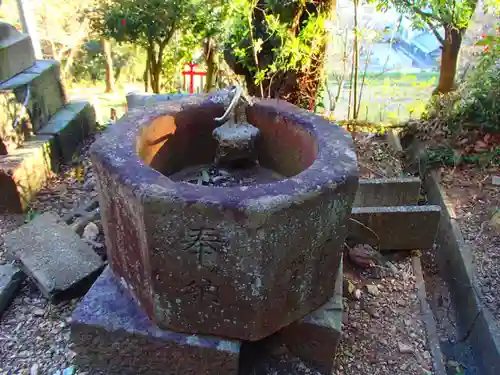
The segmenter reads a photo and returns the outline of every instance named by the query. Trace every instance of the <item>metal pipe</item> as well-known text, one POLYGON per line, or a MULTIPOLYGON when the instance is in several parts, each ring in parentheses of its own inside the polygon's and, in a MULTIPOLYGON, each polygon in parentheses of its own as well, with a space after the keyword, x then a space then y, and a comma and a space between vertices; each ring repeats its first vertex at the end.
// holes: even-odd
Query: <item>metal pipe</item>
POLYGON ((18 124, 21 119, 24 115, 27 109, 27 106, 29 101, 31 89, 30 84, 27 84, 26 89, 26 95, 24 100, 22 104, 21 110, 15 121, 13 125, 14 130, 17 130, 18 124))
POLYGON ((215 118, 216 123, 222 124, 226 122, 229 118, 232 112, 236 106, 242 96, 243 90, 240 86, 235 86, 235 93, 231 102, 228 108, 222 117, 215 118))

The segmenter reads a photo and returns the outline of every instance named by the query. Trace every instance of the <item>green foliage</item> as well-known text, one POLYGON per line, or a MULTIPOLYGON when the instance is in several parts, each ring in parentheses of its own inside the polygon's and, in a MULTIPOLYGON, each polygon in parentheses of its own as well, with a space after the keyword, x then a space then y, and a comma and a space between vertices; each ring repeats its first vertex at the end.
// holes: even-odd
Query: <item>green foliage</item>
POLYGON ((469 129, 474 127, 496 132, 500 131, 500 103, 499 99, 500 89, 500 46, 498 42, 499 36, 489 36, 477 43, 488 48, 480 57, 475 67, 468 75, 457 91, 453 93, 434 98, 430 103, 425 118, 438 118, 445 122, 450 132, 455 133, 459 131, 466 125, 469 129))
POLYGON ((140 45, 146 48, 150 47, 152 43, 164 44, 168 43, 176 30, 187 21, 187 16, 189 13, 191 3, 181 0, 104 0, 98 2, 95 8, 88 14, 91 24, 92 29, 96 31, 102 36, 109 39, 114 39, 119 42, 125 42, 140 45))
POLYGON ((476 67, 469 75, 460 91, 461 97, 454 105, 454 109, 451 120, 455 123, 471 122, 489 130, 500 131, 500 46, 497 42, 488 51, 483 54, 476 67))
POLYGON ((307 0, 287 1, 267 0, 265 8, 259 8, 263 18, 261 23, 252 24, 252 14, 258 2, 254 0, 234 0, 232 4, 233 21, 231 34, 228 43, 238 63, 253 73, 257 85, 283 71, 304 71, 310 68, 314 58, 324 46, 323 42, 326 35, 326 24, 329 14, 321 11, 321 7, 315 4, 318 8, 317 13, 308 13, 307 7, 318 2, 307 0), (271 51, 271 54, 263 53, 265 51, 271 51), (302 12, 308 17, 301 17, 302 12))
POLYGON ((492 151, 483 151, 479 153, 469 154, 463 154, 447 145, 439 145, 428 150, 426 153, 424 162, 427 168, 431 168, 435 166, 455 166, 462 163, 467 164, 474 164, 481 167, 496 166, 500 166, 500 146, 495 147, 492 151))
MULTIPOLYGON (((72 78, 74 82, 89 81, 95 82, 105 80, 105 57, 104 57, 101 44, 99 40, 89 40, 81 49, 75 58, 76 62, 72 69, 72 78)), ((113 43, 112 50, 113 65, 115 72, 115 80, 127 82, 142 80, 142 78, 146 56, 145 51, 130 44, 118 45, 113 43)))
POLYGON ((377 10, 386 10, 392 7, 413 21, 413 26, 417 29, 422 29, 427 27, 436 28, 440 26, 445 26, 452 25, 459 29, 467 29, 478 0, 377 0, 377 10))

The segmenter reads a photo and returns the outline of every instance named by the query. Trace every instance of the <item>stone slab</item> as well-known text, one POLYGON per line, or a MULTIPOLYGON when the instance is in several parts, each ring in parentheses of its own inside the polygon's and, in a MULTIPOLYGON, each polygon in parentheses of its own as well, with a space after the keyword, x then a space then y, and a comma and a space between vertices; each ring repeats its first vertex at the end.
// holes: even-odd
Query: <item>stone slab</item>
POLYGON ((33 65, 35 61, 34 53, 30 37, 17 31, 14 27, 8 24, 0 22, 0 82, 7 80, 33 65))
MULTIPOLYGON (((14 77, 0 84, 0 93, 3 95, 14 94, 18 103, 24 103, 28 91, 27 88, 29 85, 29 98, 27 107, 33 132, 37 133, 44 125, 48 123, 49 119, 56 114, 58 110, 64 106, 67 102, 65 91, 60 78, 60 66, 58 62, 54 60, 38 60, 33 66, 14 77)), ((11 124, 14 121, 10 119, 11 124)), ((1 127, 5 124, 0 124, 1 127)))
POLYGON ((423 206, 372 207, 356 207, 352 209, 348 238, 357 243, 364 243, 369 244, 382 250, 402 250, 425 249, 432 248, 435 240, 440 218, 441 207, 433 205, 427 205, 423 206))
POLYGON ((57 146, 60 152, 63 162, 71 161, 73 156, 81 142, 94 132, 96 127, 96 115, 93 107, 88 101, 77 101, 68 104, 56 113, 44 127, 40 129, 39 134, 55 136, 57 146))
POLYGON ((21 285, 25 277, 24 273, 17 267, 10 264, 0 265, 0 318, 8 307, 15 296, 21 285))
POLYGON ((360 179, 357 194, 354 203, 354 207, 384 207, 397 206, 416 205, 419 199, 421 182, 420 178, 412 177, 408 178, 369 179, 360 179))
POLYGON ((147 93, 131 92, 126 95, 127 104, 127 108, 130 110, 147 105, 172 100, 177 99, 188 95, 186 94, 155 94, 147 93))
POLYGON ((335 294, 327 303, 317 310, 280 331, 277 335, 278 339, 277 342, 285 344, 288 349, 305 363, 321 373, 327 375, 331 374, 337 349, 341 336, 341 329, 343 308, 342 293, 343 279, 342 262, 338 268, 335 286, 335 294))
POLYGON ((60 300, 80 295, 83 290, 85 292, 101 271, 104 265, 99 256, 66 225, 60 223, 58 217, 50 213, 44 213, 23 226, 11 232, 5 236, 5 247, 9 255, 20 262, 25 273, 35 281, 43 294, 54 302, 60 300))
POLYGON ((25 142, 22 147, 11 151, 8 155, 0 156, 0 212, 22 213, 31 199, 39 190, 53 171, 57 170, 59 157, 54 141, 53 136, 36 136, 25 142))
POLYGON ((97 280, 88 293, 77 307, 72 317, 71 328, 71 335, 74 345, 73 350, 77 353, 75 360, 79 369, 94 374, 119 375, 179 375, 183 374, 226 375, 238 375, 240 342, 213 337, 179 333, 160 329, 148 318, 125 288, 121 284, 108 267, 97 280))
POLYGON ((464 239, 451 202, 439 183, 439 179, 435 172, 431 172, 424 181, 429 202, 440 205, 442 207, 440 224, 436 240, 438 247, 436 258, 440 272, 449 286, 451 297, 457 312, 457 327, 461 337, 467 337, 482 374, 487 375, 496 375, 500 373, 500 332, 490 312, 483 304, 483 297, 475 279, 475 269, 472 252, 464 239))

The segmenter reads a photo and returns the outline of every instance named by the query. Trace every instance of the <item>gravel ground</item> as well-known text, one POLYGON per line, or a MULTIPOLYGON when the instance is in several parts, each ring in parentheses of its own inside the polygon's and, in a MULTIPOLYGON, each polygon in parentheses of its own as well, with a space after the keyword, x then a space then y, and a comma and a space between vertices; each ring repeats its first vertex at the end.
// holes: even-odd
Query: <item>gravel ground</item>
POLYGON ((432 374, 431 356, 427 346, 424 328, 420 318, 420 307, 415 287, 415 278, 412 271, 411 258, 408 257, 399 261, 392 261, 398 272, 394 275, 374 280, 371 272, 360 272, 353 268, 349 269, 347 261, 344 275, 355 287, 355 291, 348 295, 343 321, 343 337, 337 359, 335 375, 421 375, 432 374))
POLYGON ((450 168, 442 170, 442 184, 452 203, 465 240, 472 250, 474 257, 474 263, 479 286, 484 296, 483 300, 493 314, 496 319, 497 326, 500 327, 500 186, 492 185, 492 175, 499 174, 498 169, 484 170, 471 166, 466 166, 456 169, 450 168))
MULTIPOLYGON (((346 310, 343 321, 343 336, 333 375, 386 375, 421 375, 432 374, 430 363, 430 354, 426 347, 425 334, 419 316, 419 305, 409 256, 398 260, 392 260, 397 273, 381 278, 379 272, 361 271, 345 261, 345 276, 354 287, 354 292, 348 295, 345 304, 346 310)), ((0 321, 0 374, 49 374, 71 374, 76 372, 71 366, 74 355, 69 340, 68 319, 79 300, 73 300, 58 306, 50 305, 33 283, 26 281, 12 305, 0 321)), ((27 217, 48 211, 64 216, 76 208, 80 203, 96 196, 94 179, 85 147, 81 157, 75 159, 73 165, 64 169, 61 174, 55 176, 39 194, 32 204, 30 213, 26 216, 14 215, 0 217, 0 235, 21 225, 27 217)), ((394 156, 383 143, 376 141, 377 145, 372 145, 370 140, 362 140, 360 158, 365 177, 386 177, 399 176, 401 171, 394 156)), ((3 246, 0 250, 0 262, 6 262, 3 246)), ((96 242, 103 243, 102 233, 96 242)))
MULTIPOLYGON (((11 306, 0 320, 0 374, 11 375, 25 374, 34 375, 56 374, 59 370, 61 375, 70 375, 76 373, 71 366, 74 355, 70 347, 68 319, 79 300, 74 300, 55 306, 50 304, 41 294, 35 284, 27 280, 11 306)), ((96 196, 94 179, 88 157, 88 147, 91 143, 92 139, 82 148, 81 157, 74 158, 72 165, 64 168, 59 175, 53 177, 40 192, 32 203, 26 215, 3 215, 0 219, 0 234, 4 234, 18 227, 31 217, 47 211, 54 212, 62 217, 78 207, 81 202, 91 199, 96 196)), ((0 264, 7 262, 2 242, 0 249, 0 264)), ((104 238, 100 235, 97 241, 102 243, 104 238)))

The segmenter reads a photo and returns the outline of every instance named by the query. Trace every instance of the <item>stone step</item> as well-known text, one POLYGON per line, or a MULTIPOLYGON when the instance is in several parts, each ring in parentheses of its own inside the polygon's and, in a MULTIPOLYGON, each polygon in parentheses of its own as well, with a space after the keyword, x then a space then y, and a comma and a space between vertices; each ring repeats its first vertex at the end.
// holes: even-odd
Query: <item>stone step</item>
POLYGON ((28 68, 35 63, 35 57, 30 37, 17 31, 14 27, 6 23, 0 22, 0 82, 5 81, 28 68))
MULTIPOLYGON (((31 124, 32 131, 36 133, 45 125, 49 122, 50 118, 56 114, 67 102, 65 91, 60 79, 60 72, 59 63, 54 60, 38 60, 33 66, 12 78, 0 84, 0 95, 14 98, 15 102, 19 104, 24 102, 29 88, 29 98, 27 106, 28 113, 31 124)), ((5 111, 5 107, 0 109, 4 111, 4 115, 0 115, 0 129, 10 131, 20 109, 13 112, 12 109, 5 111)), ((12 101, 5 100, 2 102, 12 103, 12 101)))
POLYGON ((25 276, 21 270, 15 266, 10 264, 0 265, 0 318, 8 307, 15 296, 15 295, 20 288, 25 276))
POLYGON ((414 177, 406 178, 371 179, 360 179, 357 194, 354 203, 354 207, 381 207, 415 205, 419 202, 421 179, 414 177))
POLYGON ((381 250, 403 250, 426 249, 432 248, 436 237, 441 214, 441 210, 440 206, 430 205, 422 206, 369 207, 353 207, 351 215, 351 219, 349 222, 349 229, 348 240, 358 243, 364 243, 376 247, 381 250))
POLYGON ((95 280, 104 266, 103 261, 71 228, 61 222, 57 216, 47 212, 37 217, 28 223, 4 236, 6 250, 9 257, 20 262, 22 269, 38 286, 44 296, 54 302, 79 296, 85 293, 95 280))
POLYGON ((241 342, 221 338, 162 330, 155 325, 139 307, 128 290, 127 291, 108 267, 97 280, 73 313, 71 325, 71 337, 74 344, 73 350, 77 353, 75 361, 79 369, 93 374, 126 375, 199 374, 212 375, 238 375, 241 342))
POLYGON ((38 134, 43 135, 50 135, 55 137, 56 145, 62 158, 62 162, 70 162, 74 154, 81 142, 95 131, 96 123, 95 111, 92 105, 86 101, 75 101, 66 105, 53 116, 48 123, 43 128, 39 130, 38 134))
POLYGON ((56 148, 53 136, 35 136, 24 143, 22 147, 11 151, 8 155, 0 156, 0 212, 18 213, 22 213, 27 206, 32 197, 36 194, 52 172, 57 170, 60 157, 56 148))

